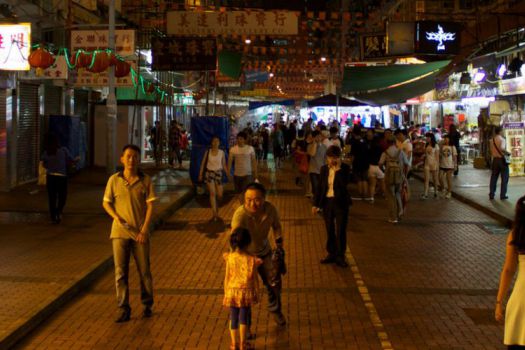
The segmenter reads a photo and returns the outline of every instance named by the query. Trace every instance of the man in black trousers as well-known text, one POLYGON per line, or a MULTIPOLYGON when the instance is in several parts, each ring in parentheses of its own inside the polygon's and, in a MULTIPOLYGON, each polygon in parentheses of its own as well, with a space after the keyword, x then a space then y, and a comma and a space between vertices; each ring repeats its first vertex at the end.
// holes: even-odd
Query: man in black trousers
POLYGON ((341 149, 337 146, 330 146, 326 152, 327 162, 321 169, 319 187, 314 196, 314 205, 312 209, 312 213, 317 213, 322 209, 327 232, 327 242, 326 247, 328 254, 325 258, 321 260, 321 264, 329 264, 334 263, 341 267, 347 267, 348 264, 345 257, 346 247, 346 233, 349 209, 352 203, 350 195, 346 187, 350 181, 350 167, 346 164, 341 162, 341 149))

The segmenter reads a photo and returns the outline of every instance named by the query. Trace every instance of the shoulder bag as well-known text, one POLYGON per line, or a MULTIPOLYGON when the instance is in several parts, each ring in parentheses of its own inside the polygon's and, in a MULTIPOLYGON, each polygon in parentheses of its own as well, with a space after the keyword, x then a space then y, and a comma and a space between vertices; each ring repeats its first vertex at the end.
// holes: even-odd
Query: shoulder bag
POLYGON ((510 155, 506 153, 502 153, 502 152, 499 148, 495 142, 495 138, 493 138, 493 142, 494 146, 498 152, 502 157, 502 158, 507 166, 508 165, 511 163, 510 156, 510 155))

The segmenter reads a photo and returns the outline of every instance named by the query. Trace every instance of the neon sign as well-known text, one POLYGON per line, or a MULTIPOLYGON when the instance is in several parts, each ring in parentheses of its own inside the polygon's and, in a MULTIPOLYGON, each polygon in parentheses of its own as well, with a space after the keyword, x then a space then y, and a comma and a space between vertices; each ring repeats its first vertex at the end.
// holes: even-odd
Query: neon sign
POLYGON ((438 25, 438 31, 436 32, 425 32, 426 36, 426 39, 430 41, 434 41, 438 42, 437 51, 442 51, 446 50, 444 42, 449 41, 454 41, 455 39, 456 33, 446 32, 444 32, 442 25, 438 25))

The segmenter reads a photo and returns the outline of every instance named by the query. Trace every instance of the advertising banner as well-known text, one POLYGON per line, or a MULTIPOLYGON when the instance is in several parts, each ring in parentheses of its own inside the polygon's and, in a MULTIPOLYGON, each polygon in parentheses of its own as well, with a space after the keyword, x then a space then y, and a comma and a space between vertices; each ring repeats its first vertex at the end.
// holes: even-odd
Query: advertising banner
POLYGON ((388 22, 387 25, 387 51, 388 55, 409 55, 414 53, 414 22, 388 22))
POLYGON ((386 56, 386 37, 384 33, 379 34, 365 35, 361 36, 361 55, 362 59, 369 59, 378 58, 386 56))
POLYGON ((513 123, 507 123, 503 125, 505 131, 506 143, 506 147, 507 151, 511 153, 511 163, 509 166, 509 172, 510 176, 525 176, 525 161, 523 155, 523 147, 525 143, 525 123, 519 122, 513 123))
POLYGON ((52 66, 48 68, 43 70, 43 72, 41 76, 36 75, 36 69, 32 69, 19 75, 19 78, 23 80, 41 79, 62 80, 68 80, 68 68, 64 55, 59 55, 61 56, 56 56, 55 62, 52 66))
POLYGON ((425 21, 421 21, 415 23, 415 39, 414 44, 416 53, 447 55, 454 54, 458 54, 460 49, 460 38, 461 26, 459 23, 449 22, 425 21))
POLYGON ((509 79, 500 80, 498 83, 499 83, 499 94, 504 96, 509 95, 525 94, 525 78, 520 76, 515 78, 509 79))
POLYGON ((195 11, 172 11, 167 13, 167 31, 169 35, 177 35, 181 36, 196 35, 226 35, 230 34, 239 35, 296 35, 298 32, 298 13, 290 11, 252 11, 199 12, 195 11))
MULTIPOLYGON (((103 72, 98 74, 90 72, 84 69, 76 71, 71 71, 72 77, 75 72, 77 72, 76 80, 74 78, 74 83, 75 87, 107 87, 109 83, 108 71, 103 72)), ((132 75, 131 72, 128 76, 121 78, 115 78, 115 87, 133 87, 132 75)), ((138 71, 136 61, 127 61, 135 71, 138 71)))
POLYGON ((21 24, 0 25, 0 70, 22 71, 26 71, 30 69, 28 58, 30 53, 31 43, 31 23, 19 23, 21 24))
POLYGON ((152 38, 152 70, 159 71, 165 70, 170 71, 198 71, 215 70, 217 62, 217 55, 216 38, 183 37, 169 37, 167 38, 152 38))

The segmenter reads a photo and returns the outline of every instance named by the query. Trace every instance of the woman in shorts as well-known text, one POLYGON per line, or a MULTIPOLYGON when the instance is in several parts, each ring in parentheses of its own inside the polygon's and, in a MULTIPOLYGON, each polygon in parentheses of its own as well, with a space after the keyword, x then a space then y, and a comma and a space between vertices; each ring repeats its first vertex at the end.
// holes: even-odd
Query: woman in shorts
POLYGON ((211 208, 213 213, 212 221, 219 221, 218 208, 218 202, 222 201, 223 191, 222 181, 223 175, 223 170, 227 175, 227 169, 224 151, 219 148, 220 144, 220 139, 216 136, 214 136, 211 141, 211 145, 205 154, 201 166, 199 176, 199 181, 204 181, 206 184, 209 192, 211 208))

